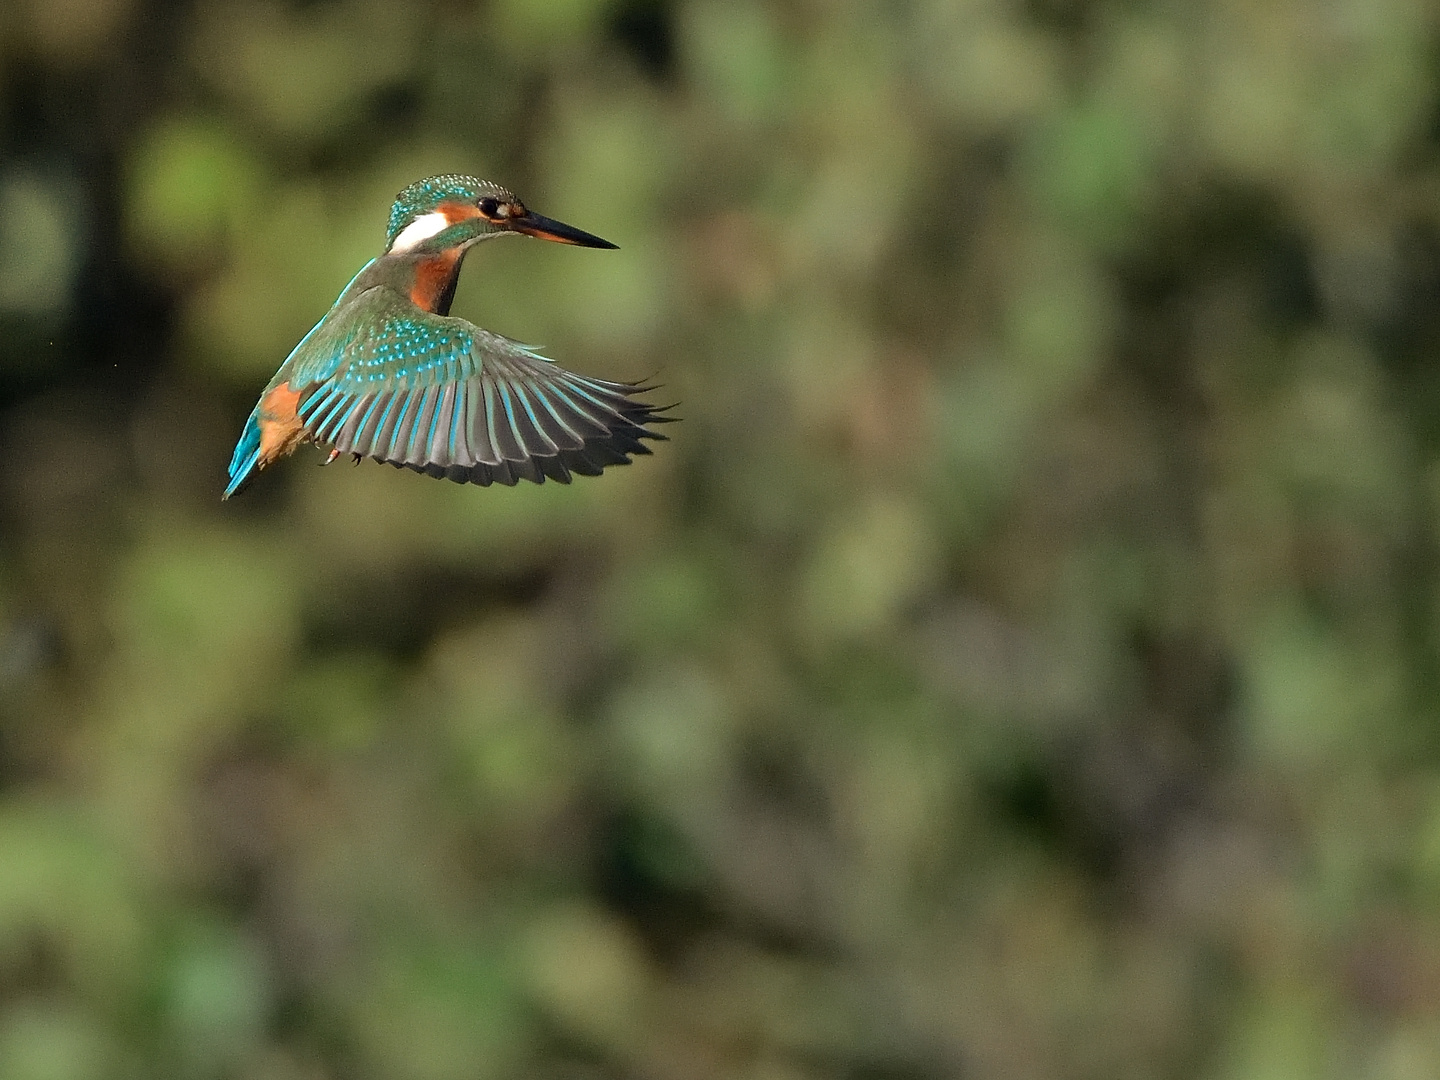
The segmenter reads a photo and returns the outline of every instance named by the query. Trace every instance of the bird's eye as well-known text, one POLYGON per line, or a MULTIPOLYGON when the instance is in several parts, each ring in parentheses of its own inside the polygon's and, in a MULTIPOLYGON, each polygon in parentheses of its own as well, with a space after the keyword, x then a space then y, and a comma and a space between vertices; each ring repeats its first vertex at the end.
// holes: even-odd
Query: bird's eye
POLYGON ((482 215, 488 218, 494 218, 497 214, 499 208, 499 204, 498 200, 492 197, 486 197, 479 200, 477 205, 482 215))

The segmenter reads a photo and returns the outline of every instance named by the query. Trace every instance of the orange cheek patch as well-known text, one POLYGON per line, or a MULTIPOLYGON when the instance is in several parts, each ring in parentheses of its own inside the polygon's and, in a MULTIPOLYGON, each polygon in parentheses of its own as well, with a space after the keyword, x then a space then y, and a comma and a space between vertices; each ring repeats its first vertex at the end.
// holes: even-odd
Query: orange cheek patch
POLYGON ((437 210, 443 214, 448 224, 453 225, 463 221, 481 216, 477 207, 471 204, 456 202, 448 202, 438 205, 437 210))
POLYGON ((272 390, 262 398, 259 409, 258 424, 261 433, 260 450, 260 461, 262 465, 293 451, 303 437, 303 426, 298 415, 299 391, 292 389, 287 382, 272 390))

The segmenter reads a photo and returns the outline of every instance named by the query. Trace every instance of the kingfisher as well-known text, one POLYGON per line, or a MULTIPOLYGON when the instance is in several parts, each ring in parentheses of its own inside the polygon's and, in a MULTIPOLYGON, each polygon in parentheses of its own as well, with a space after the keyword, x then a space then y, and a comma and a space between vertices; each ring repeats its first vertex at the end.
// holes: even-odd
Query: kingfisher
POLYGON ((570 482, 572 474, 592 475, 651 451, 640 440, 664 440, 649 426, 674 419, 638 397, 653 386, 585 377, 567 371, 529 347, 449 315, 463 258, 472 246, 500 235, 519 234, 587 248, 616 249, 609 241, 531 211, 506 188, 466 175, 443 175, 418 181, 399 193, 391 211, 385 250, 359 270, 326 314, 296 346, 267 385, 247 421, 233 455, 223 500, 237 493, 262 469, 309 440, 331 448, 324 465, 347 453, 462 483, 570 482))

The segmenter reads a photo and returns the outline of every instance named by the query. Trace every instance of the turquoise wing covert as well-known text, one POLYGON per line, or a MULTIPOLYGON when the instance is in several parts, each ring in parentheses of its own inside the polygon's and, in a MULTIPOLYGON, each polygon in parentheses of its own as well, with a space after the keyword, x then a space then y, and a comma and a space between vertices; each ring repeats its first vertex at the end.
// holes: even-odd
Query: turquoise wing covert
POLYGON ((513 340, 487 332, 464 320, 423 312, 387 287, 375 287, 356 298, 308 353, 309 361, 281 374, 301 393, 297 413, 307 433, 315 442, 332 445, 337 453, 363 456, 462 483, 514 485, 519 480, 569 482, 572 474, 597 475, 608 465, 627 464, 631 455, 651 453, 641 440, 664 440, 646 425, 669 421, 658 409, 632 397, 650 386, 579 377, 513 340))

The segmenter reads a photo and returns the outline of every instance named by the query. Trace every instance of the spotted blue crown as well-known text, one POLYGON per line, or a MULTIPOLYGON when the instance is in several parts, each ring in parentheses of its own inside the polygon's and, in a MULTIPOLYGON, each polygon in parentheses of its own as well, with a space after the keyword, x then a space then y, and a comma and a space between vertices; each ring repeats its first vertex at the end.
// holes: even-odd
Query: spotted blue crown
POLYGON ((427 178, 411 184, 398 194, 391 210, 386 244, 391 243, 404 228, 418 217, 433 210, 443 202, 452 201, 473 202, 488 195, 502 201, 513 199, 509 192, 495 184, 468 175, 449 174, 427 178))

